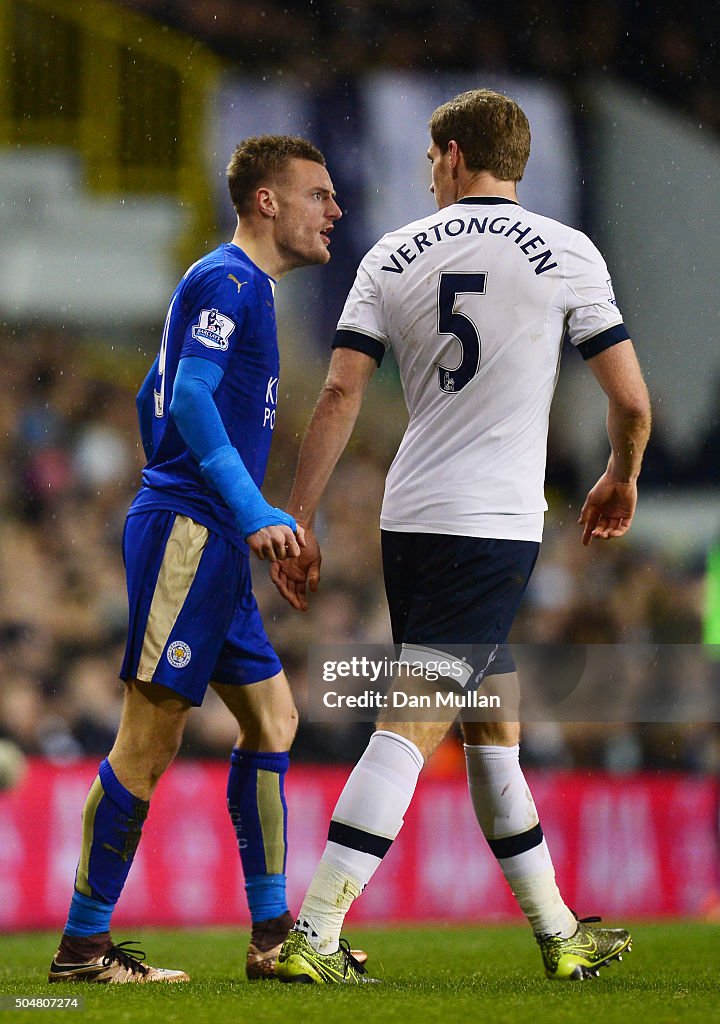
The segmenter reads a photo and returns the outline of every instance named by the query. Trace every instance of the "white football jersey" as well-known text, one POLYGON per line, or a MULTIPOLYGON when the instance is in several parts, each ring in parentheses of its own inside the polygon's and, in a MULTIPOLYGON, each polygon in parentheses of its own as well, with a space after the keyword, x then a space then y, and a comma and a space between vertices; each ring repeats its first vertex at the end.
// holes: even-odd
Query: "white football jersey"
POLYGON ((380 358, 389 349, 397 359, 410 421, 387 477, 380 525, 386 530, 539 541, 542 533, 548 417, 565 333, 586 359, 627 337, 605 262, 593 243, 581 232, 527 210, 506 198, 465 198, 435 214, 385 235, 363 259, 339 321, 334 347, 350 347, 380 358))

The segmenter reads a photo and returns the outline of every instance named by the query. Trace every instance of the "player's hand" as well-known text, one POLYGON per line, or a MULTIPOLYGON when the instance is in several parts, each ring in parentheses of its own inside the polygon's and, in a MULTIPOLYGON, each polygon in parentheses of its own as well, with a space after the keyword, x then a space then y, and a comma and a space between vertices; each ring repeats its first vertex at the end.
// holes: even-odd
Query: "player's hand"
POLYGON ((322 558, 319 544, 311 527, 305 527, 305 543, 302 550, 297 557, 275 562, 270 568, 270 576, 280 594, 294 608, 299 611, 307 611, 307 591, 317 592, 320 581, 320 569, 322 558))
POLYGON ((299 524, 295 534, 290 527, 283 525, 270 525, 250 534, 246 539, 251 551, 261 560, 276 562, 281 559, 292 558, 299 556, 305 544, 305 531, 299 524))
POLYGON ((583 525, 582 543, 586 546, 590 544, 593 538, 611 539, 623 536, 630 527, 634 515, 637 502, 637 484, 615 480, 610 473, 606 472, 590 491, 583 506, 578 522, 583 525))

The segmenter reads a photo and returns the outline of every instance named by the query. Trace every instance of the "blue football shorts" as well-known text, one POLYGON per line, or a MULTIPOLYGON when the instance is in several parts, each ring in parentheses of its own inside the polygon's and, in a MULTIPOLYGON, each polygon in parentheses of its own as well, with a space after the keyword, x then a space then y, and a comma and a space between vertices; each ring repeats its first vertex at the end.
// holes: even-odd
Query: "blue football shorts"
POLYGON ((231 685, 251 684, 279 674, 282 666, 266 635, 252 590, 249 557, 220 535, 182 514, 163 510, 152 510, 127 516, 123 540, 129 607, 129 626, 127 643, 120 678, 159 683, 200 706, 210 681, 231 685))
POLYGON ((468 660, 473 667, 463 685, 468 689, 476 688, 485 677, 516 671, 514 659, 506 642, 536 562, 540 546, 537 542, 419 533, 384 531, 382 535, 383 570, 394 644, 403 646, 403 655, 409 660, 438 652, 468 660))

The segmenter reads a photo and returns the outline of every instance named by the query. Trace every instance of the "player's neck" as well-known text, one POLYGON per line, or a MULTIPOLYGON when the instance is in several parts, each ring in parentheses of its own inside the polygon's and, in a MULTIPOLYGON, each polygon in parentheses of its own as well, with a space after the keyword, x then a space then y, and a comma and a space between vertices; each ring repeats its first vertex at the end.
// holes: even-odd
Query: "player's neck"
POLYGON ((486 197, 491 196, 505 198, 517 202, 516 182, 498 179, 487 171, 467 172, 463 179, 458 184, 458 200, 468 197, 486 197))
POLYGON ((288 271, 281 258, 273 239, 238 225, 230 243, 241 248, 254 264, 276 281, 285 275, 288 271))

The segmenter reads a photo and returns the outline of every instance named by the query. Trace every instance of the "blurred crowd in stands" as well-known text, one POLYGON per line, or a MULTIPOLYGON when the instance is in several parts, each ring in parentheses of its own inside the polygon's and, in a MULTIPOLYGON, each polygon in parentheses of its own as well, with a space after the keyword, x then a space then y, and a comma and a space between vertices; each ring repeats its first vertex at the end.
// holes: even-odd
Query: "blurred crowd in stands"
MULTIPOLYGON (((0 397, 0 735, 14 739, 24 751, 62 760, 106 753, 114 738, 124 690, 117 677, 126 631, 125 587, 120 545, 125 511, 137 487, 143 462, 133 399, 154 354, 47 329, 0 337, 5 378, 0 397)), ((295 750, 299 759, 353 762, 366 743, 371 725, 317 724, 306 718, 308 688, 319 683, 307 676, 308 645, 346 641, 386 643, 391 635, 381 582, 378 516, 385 472, 406 420, 396 376, 385 370, 371 388, 356 435, 329 488, 318 529, 324 547, 323 582, 308 614, 297 614, 279 598, 260 563, 254 567, 256 593, 269 634, 286 667, 303 719, 295 750)), ((702 551, 692 564, 675 565, 629 538, 624 542, 581 548, 576 520, 581 500, 574 466, 551 456, 548 471, 549 514, 541 557, 512 639, 518 643, 593 644, 654 643, 693 645, 701 643, 704 561, 702 551)), ((618 772, 650 767, 705 771, 720 770, 720 739, 713 702, 720 666, 697 659, 690 664, 678 656, 657 668, 653 677, 670 708, 692 700, 707 724, 643 725, 629 724, 527 724, 523 757, 530 765, 601 766, 618 772)), ((289 372, 281 381, 279 411, 265 495, 278 505, 287 498, 300 436, 323 376, 322 365, 289 372)), ((211 694, 202 709, 192 711, 182 754, 226 757, 235 737, 234 721, 211 694)), ((453 738, 435 757, 432 771, 454 771, 462 761, 461 745, 453 738)), ((714 451, 716 481, 720 468, 717 447, 714 451)))
POLYGON ((651 5, 623 0, 563 2, 556 0, 524 0, 511 4, 493 0, 345 0, 311 0, 307 3, 271 0, 121 0, 125 4, 194 35, 243 70, 273 74, 291 74, 314 89, 362 71, 382 67, 431 72, 476 69, 491 74, 523 74, 558 83, 571 91, 594 72, 618 76, 692 115, 696 123, 720 130, 720 60, 717 43, 720 33, 720 6, 710 0, 699 0, 682 8, 666 0, 657 0, 651 5))

